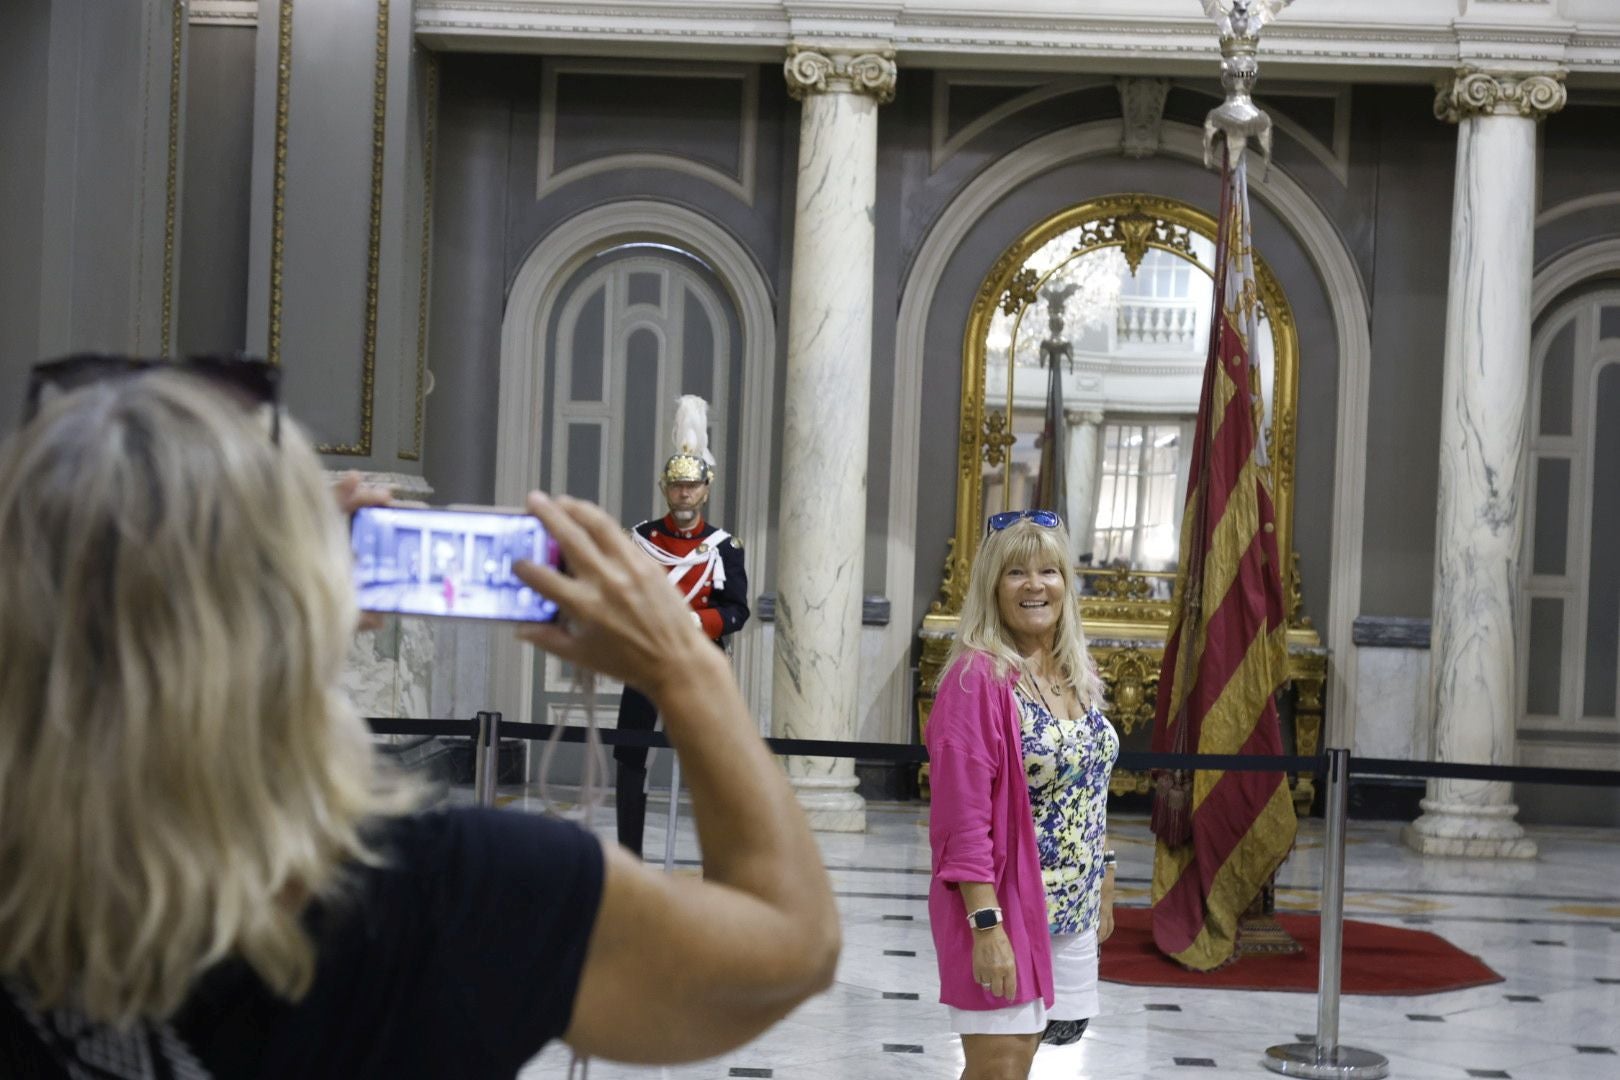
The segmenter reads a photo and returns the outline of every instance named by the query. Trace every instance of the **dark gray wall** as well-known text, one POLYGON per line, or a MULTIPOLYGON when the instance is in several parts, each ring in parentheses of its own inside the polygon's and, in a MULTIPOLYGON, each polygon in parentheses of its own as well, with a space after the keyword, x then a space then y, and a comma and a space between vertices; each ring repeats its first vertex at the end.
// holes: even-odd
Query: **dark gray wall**
POLYGON ((0 6, 0 436, 11 430, 17 421, 28 366, 39 360, 39 273, 43 244, 44 154, 46 142, 46 87, 50 10, 49 0, 9 0, 0 6))
POLYGON ((1372 219, 1373 269, 1370 284, 1372 326, 1361 614, 1429 617, 1431 610, 1446 302, 1449 274, 1450 226, 1457 129, 1433 119, 1428 92, 1409 88, 1375 88, 1359 91, 1356 101, 1368 118, 1356 145, 1377 163, 1370 180, 1376 195, 1376 213, 1372 219))
MULTIPOLYGON (((437 386, 429 401, 424 473, 439 499, 485 501, 493 496, 494 424, 498 401, 500 329, 506 294, 529 252, 550 232, 571 217, 602 204, 636 198, 661 199, 704 214, 731 232, 757 263, 774 296, 784 296, 789 254, 798 111, 774 65, 760 68, 755 193, 751 206, 721 187, 689 174, 655 168, 622 169, 568 184, 537 200, 542 61, 536 58, 446 55, 442 59, 434 228, 434 260, 430 360, 437 386)), ((667 94, 613 95, 614 150, 638 144, 721 165, 737 158, 723 144, 737 139, 736 102, 718 94, 690 95, 691 113, 680 128, 665 124, 663 104, 686 80, 670 79, 667 94)), ((777 396, 784 380, 785 306, 779 304, 777 396)), ((571 130, 584 139, 591 128, 559 122, 559 162, 577 154, 561 142, 571 130)), ((769 589, 770 567, 751 568, 751 579, 769 589)), ((571 108, 587 109, 576 84, 569 88, 571 108)), ((721 469, 746 465, 721 461, 721 469)))
POLYGON ((195 26, 190 29, 187 50, 186 122, 181 215, 183 230, 176 309, 175 347, 178 354, 237 351, 246 349, 246 316, 249 270, 248 259, 252 152, 255 31, 251 28, 195 26))

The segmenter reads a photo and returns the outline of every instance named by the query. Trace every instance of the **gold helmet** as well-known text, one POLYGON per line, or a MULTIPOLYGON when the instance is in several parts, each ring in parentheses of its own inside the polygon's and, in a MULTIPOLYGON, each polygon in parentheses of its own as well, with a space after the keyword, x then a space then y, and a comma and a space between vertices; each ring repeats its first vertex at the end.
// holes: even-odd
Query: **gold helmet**
POLYGON ((710 483, 713 477, 715 461, 708 447, 708 404, 703 398, 693 395, 686 395, 678 398, 673 427, 672 439, 677 451, 667 459, 660 480, 664 486, 676 483, 710 483))

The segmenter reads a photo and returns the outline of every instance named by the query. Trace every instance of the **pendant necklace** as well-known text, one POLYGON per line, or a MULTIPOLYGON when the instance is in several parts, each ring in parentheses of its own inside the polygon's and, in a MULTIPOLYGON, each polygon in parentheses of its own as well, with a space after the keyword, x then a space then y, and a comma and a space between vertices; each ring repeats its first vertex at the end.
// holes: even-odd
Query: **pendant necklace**
POLYGON ((1054 720, 1058 719, 1056 712, 1053 710, 1042 689, 1039 681, 1032 668, 1025 668, 1028 674, 1042 705, 1046 708, 1049 716, 1054 720))

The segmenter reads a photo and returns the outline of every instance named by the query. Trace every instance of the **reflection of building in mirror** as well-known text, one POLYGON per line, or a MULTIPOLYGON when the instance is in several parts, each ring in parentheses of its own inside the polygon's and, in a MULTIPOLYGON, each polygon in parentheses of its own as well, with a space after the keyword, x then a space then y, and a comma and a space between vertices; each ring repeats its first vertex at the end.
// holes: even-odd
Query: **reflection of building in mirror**
MULTIPOLYGON (((1055 354, 1049 327, 1062 325, 1072 359, 1056 383, 1062 407, 1063 497, 1056 506, 1070 524, 1075 562, 1097 566, 1126 565, 1138 570, 1174 569, 1177 561, 1180 518, 1212 317, 1214 243, 1199 232, 1186 233, 1185 252, 1152 247, 1140 253, 1133 268, 1121 245, 1084 248, 1084 227, 1059 234, 1023 262, 1021 295, 1009 294, 991 320, 985 338, 985 405, 1006 416, 1014 444, 983 470, 985 512, 1033 506, 1041 488, 1041 438, 1051 407, 1052 376, 1042 359, 1055 354), (1066 290, 1061 313, 1049 311, 1047 301, 1066 290)), ((1274 352, 1270 322, 1262 308, 1257 354, 1266 427, 1270 427, 1274 352)))

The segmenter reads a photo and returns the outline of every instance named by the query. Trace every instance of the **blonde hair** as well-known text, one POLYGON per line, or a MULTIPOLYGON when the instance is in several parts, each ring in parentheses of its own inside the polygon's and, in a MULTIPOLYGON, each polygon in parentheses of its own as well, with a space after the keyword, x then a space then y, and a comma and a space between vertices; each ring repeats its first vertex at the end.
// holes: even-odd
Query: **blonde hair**
POLYGON ((975 555, 957 631, 943 671, 948 672, 976 652, 990 658, 996 678, 1004 678, 1010 668, 1023 669, 1025 664, 1001 615, 997 593, 1003 575, 1014 564, 1056 565, 1061 571, 1065 596, 1059 612, 1052 650, 1061 682, 1075 694, 1084 708, 1103 706, 1102 687, 1089 656, 1070 559, 1068 534, 1064 526, 1046 527, 1024 518, 999 531, 991 531, 975 555))
POLYGON ((0 973, 21 980, 41 1008, 74 1005, 95 1021, 122 1025, 173 1014, 202 970, 232 953, 244 959, 276 994, 295 1000, 309 988, 315 968, 314 946, 299 922, 304 902, 336 893, 345 861, 376 862, 360 834, 365 821, 419 805, 417 786, 379 771, 367 729, 338 684, 357 616, 343 525, 313 448, 297 426, 285 421, 274 444, 266 421, 189 375, 161 372, 87 386, 51 401, 0 455, 0 973))

